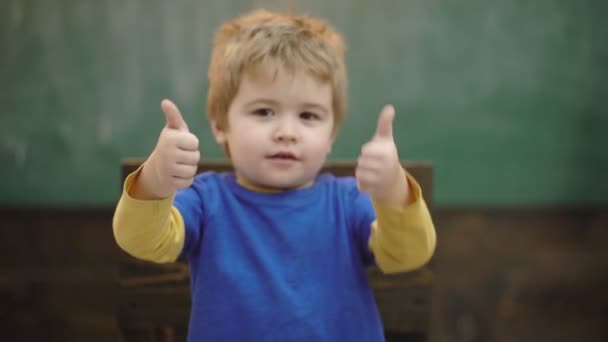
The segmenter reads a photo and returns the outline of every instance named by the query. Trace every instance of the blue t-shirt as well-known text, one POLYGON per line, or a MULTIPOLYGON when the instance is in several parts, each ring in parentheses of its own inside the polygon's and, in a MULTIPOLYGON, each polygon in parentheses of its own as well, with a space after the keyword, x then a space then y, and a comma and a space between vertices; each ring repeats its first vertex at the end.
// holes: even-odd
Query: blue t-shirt
POLYGON ((368 246, 370 227, 375 217, 370 197, 358 191, 354 177, 339 178, 329 174, 320 175, 310 188, 271 194, 252 191, 238 184, 233 173, 208 173, 197 175, 192 186, 177 193, 174 204, 184 219, 186 231, 185 242, 180 258, 186 258, 190 266, 191 278, 192 304, 187 341, 384 341, 382 325, 373 294, 366 277, 366 267, 375 263, 368 246))

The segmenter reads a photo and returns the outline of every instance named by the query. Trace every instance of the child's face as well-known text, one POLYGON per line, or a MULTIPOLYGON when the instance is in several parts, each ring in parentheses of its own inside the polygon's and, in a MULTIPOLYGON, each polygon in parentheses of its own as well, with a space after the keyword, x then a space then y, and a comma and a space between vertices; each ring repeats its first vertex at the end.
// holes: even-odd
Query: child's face
POLYGON ((325 161, 334 140, 333 128, 334 118, 332 107, 332 94, 330 85, 319 81, 304 72, 289 73, 284 68, 278 68, 276 74, 269 68, 258 68, 257 72, 248 72, 243 75, 239 89, 228 110, 228 130, 213 122, 213 128, 217 143, 228 145, 232 162, 238 176, 256 185, 280 189, 289 189, 304 188, 312 185, 315 177, 325 161))

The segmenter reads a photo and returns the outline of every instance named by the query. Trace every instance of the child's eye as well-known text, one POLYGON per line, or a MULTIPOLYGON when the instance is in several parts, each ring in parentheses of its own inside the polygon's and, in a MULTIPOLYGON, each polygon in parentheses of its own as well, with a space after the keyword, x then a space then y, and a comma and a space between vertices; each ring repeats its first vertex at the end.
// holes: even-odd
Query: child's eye
POLYGON ((304 119, 305 120, 316 120, 320 119, 320 116, 314 113, 310 112, 304 112, 300 114, 300 118, 304 119))
POLYGON ((252 114, 257 115, 255 116, 267 117, 271 116, 275 113, 270 109, 268 108, 261 108, 253 111, 252 114))

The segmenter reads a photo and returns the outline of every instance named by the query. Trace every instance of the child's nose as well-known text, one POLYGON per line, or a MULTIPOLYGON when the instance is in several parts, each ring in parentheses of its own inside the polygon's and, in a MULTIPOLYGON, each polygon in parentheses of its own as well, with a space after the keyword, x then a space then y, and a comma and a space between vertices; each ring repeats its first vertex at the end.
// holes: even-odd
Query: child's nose
POLYGON ((296 142, 298 139, 297 124, 292 120, 285 118, 279 122, 276 130, 275 131, 274 139, 279 142, 296 142))

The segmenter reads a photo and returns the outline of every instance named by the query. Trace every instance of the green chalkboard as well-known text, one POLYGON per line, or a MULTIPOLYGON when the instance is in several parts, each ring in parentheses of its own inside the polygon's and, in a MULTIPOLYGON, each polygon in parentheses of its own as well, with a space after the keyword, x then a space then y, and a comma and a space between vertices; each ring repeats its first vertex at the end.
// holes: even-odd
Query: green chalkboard
POLYGON ((205 119, 206 71, 213 32, 221 22, 253 8, 293 9, 319 15, 332 22, 346 36, 350 85, 349 116, 335 146, 331 159, 356 159, 361 145, 371 136, 379 110, 386 102, 396 105, 395 135, 402 159, 433 161, 435 172, 435 203, 440 206, 493 205, 608 204, 608 110, 608 2, 601 0, 564 1, 442 0, 222 1, 173 1, 151 0, 108 1, 88 0, 5 0, 0 3, 0 204, 9 205, 91 206, 113 204, 119 195, 120 159, 127 157, 145 157, 153 148, 164 120, 158 105, 163 97, 172 98, 181 108, 193 131, 200 137, 202 157, 216 159, 224 157, 212 139, 205 119))

